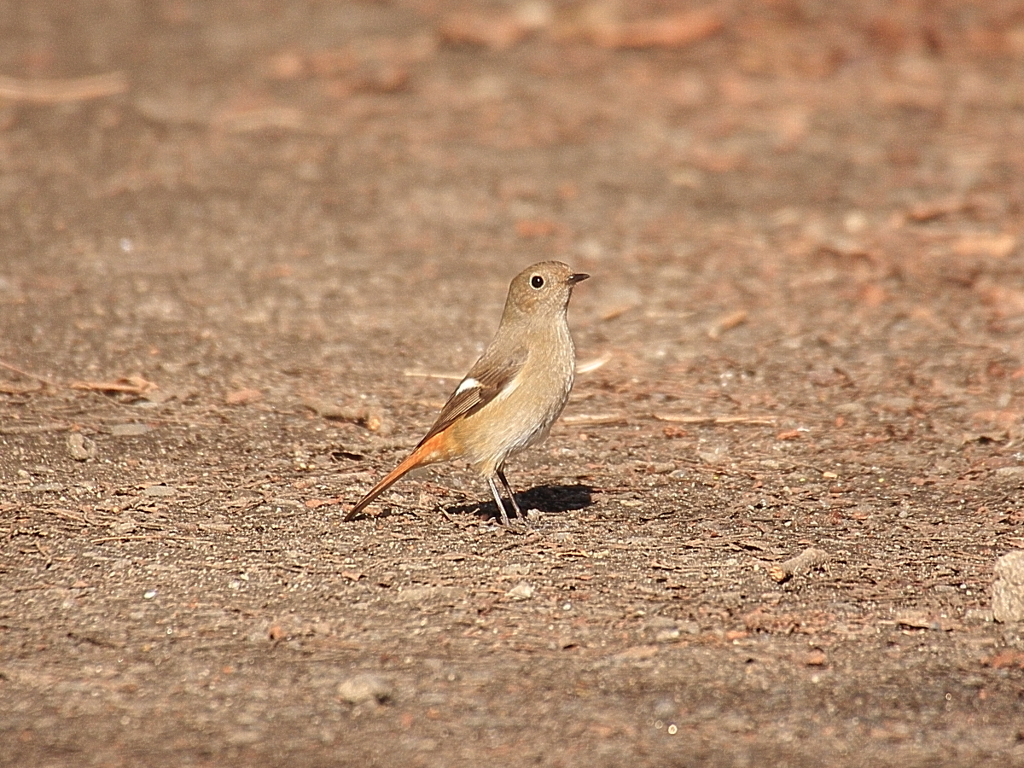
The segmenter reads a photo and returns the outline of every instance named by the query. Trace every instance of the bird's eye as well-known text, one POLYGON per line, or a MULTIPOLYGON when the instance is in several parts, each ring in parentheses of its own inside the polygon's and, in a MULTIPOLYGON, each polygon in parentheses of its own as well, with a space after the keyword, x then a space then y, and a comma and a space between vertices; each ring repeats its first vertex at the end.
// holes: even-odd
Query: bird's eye
POLYGON ((539 275, 534 275, 531 279, 531 284, 534 289, 539 289, 543 287, 544 283, 544 278, 539 275))

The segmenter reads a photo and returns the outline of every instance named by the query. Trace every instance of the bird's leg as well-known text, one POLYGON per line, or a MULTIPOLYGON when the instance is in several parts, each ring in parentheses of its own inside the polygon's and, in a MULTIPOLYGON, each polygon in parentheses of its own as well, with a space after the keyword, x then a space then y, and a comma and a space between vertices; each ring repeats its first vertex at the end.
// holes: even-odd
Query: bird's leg
POLYGON ((523 516, 512 489, 505 475, 503 465, 496 470, 497 476, 501 482, 506 491, 514 509, 517 518, 522 518, 523 516))
POLYGON ((510 525, 509 519, 499 492, 494 482, 493 476, 489 476, 487 480, 489 486, 500 513, 502 524, 508 528, 510 525))

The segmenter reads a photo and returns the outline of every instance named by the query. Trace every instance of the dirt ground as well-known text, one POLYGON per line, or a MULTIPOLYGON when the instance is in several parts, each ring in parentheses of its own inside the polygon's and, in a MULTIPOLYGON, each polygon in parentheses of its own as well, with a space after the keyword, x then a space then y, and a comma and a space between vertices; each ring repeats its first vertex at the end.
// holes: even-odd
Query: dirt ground
POLYGON ((0 14, 0 766, 942 766, 1024 766, 1024 630, 991 621, 993 561, 1024 543, 1024 11, 1018 2, 666 2, 360 2, 1 0, 0 14), (404 481, 371 508, 372 517, 343 525, 342 513, 422 436, 448 393, 492 336, 510 278, 528 263, 551 257, 591 274, 569 310, 582 370, 568 408, 547 443, 511 462, 508 474, 531 518, 528 531, 503 530, 484 483, 457 465, 404 481))

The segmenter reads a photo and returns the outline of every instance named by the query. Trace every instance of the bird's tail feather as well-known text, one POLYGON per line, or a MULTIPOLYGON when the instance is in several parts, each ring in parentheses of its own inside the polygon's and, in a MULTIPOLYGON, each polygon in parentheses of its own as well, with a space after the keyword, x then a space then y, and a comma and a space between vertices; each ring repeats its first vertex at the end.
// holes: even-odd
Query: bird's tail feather
POLYGON ((363 498, 350 510, 343 516, 343 521, 349 521, 405 475, 416 468, 445 459, 442 444, 445 437, 444 433, 440 433, 421 445, 365 494, 363 498))

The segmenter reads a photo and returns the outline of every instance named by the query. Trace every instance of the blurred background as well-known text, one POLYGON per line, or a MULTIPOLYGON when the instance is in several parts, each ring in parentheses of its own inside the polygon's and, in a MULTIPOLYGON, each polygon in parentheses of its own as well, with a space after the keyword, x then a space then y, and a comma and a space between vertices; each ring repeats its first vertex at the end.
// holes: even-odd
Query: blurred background
POLYGON ((719 404, 723 386, 749 381, 752 391, 731 401, 809 407, 855 381, 900 389, 896 413, 906 413, 906 386, 962 402, 979 381, 996 388, 976 407, 995 428, 1020 422, 1004 412, 1017 393, 1024 311, 1020 213, 1024 192, 1024 13, 1018 3, 790 1, 703 3, 522 0, 490 3, 388 2, 22 2, 4 0, 0 9, 0 302, 5 356, 55 376, 103 381, 134 373, 190 392, 261 391, 283 405, 327 393, 328 399, 441 397, 445 378, 399 379, 396 372, 459 374, 475 357, 492 333, 509 278, 531 261, 556 257, 594 275, 572 307, 582 358, 602 361, 603 375, 620 382, 641 378, 697 411, 719 404))
POLYGON ((993 622, 989 602, 995 556, 1022 546, 1024 455, 1024 7, 1020 2, 779 0, 712 2, 579 0, 312 2, 257 0, 0 0, 0 743, 0 765, 288 764, 535 765, 1021 765, 1019 630, 993 622), (493 333, 510 279, 528 263, 553 257, 593 276, 577 288, 569 314, 582 366, 570 404, 547 444, 518 458, 509 478, 542 513, 533 531, 514 537, 493 526, 478 479, 453 469, 405 483, 380 503, 381 518, 340 526, 341 511, 412 446, 493 333))
POLYGON ((487 282, 474 296, 487 303, 473 337, 489 328, 506 279, 528 261, 553 256, 614 279, 593 281, 590 311, 596 318, 644 303, 655 326, 661 313, 697 312, 700 333, 721 318, 756 317, 778 335, 796 334, 802 319, 787 316, 787 306, 806 291, 828 294, 813 319, 827 335, 835 313, 879 313, 896 293, 929 323, 959 323, 963 308, 943 309, 950 292, 990 310, 981 319, 1021 327, 1020 269, 1006 266, 1019 249, 1024 88, 1024 12, 1016 2, 821 2, 789 0, 710 3, 522 0, 518 2, 191 2, 187 0, 66 2, 2 0, 0 14, 0 278, 9 304, 43 274, 82 317, 115 310, 158 331, 199 313, 207 325, 239 313, 252 324, 292 334, 320 334, 363 306, 422 315, 422 297, 448 304, 465 296, 459 277, 487 282), (120 298, 146 283, 119 279, 139 272, 156 280, 122 308, 120 298))

